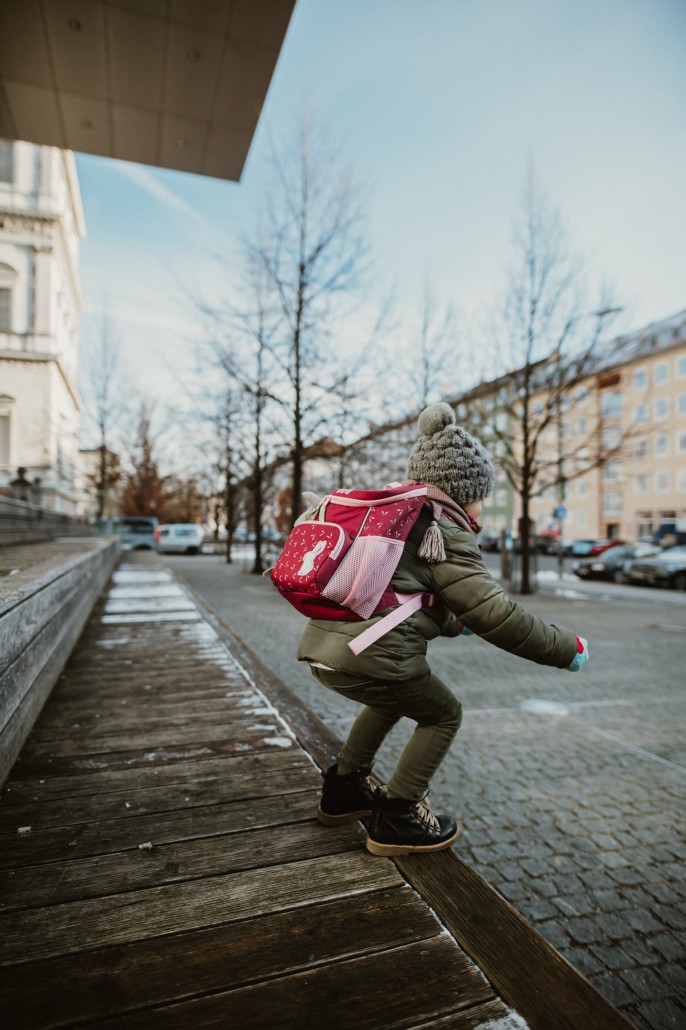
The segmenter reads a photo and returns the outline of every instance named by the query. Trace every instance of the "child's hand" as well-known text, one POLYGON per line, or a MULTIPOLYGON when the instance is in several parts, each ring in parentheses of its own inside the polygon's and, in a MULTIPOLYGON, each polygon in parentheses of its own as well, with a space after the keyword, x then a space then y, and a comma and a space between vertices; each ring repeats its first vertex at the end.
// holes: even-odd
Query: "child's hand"
POLYGON ((466 626, 463 626, 462 630, 461 630, 459 635, 473 635, 473 631, 466 626))
POLYGON ((575 672, 580 671, 589 658, 589 653, 586 639, 577 636, 577 646, 578 650, 577 654, 570 665, 567 667, 569 671, 575 672))

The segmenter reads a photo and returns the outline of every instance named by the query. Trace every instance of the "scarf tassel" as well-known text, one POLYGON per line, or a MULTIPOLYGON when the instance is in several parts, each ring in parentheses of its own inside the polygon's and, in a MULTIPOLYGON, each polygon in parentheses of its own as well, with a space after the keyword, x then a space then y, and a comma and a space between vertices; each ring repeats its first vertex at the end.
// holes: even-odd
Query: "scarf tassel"
POLYGON ((438 563, 446 560, 446 556, 442 534, 435 519, 425 532, 422 542, 417 553, 419 557, 432 564, 438 563))

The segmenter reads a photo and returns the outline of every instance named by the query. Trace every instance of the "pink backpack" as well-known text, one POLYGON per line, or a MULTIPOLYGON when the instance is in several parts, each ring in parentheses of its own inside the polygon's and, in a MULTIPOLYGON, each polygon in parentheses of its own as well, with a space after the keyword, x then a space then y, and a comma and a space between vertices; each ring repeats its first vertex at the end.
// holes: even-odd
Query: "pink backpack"
POLYGON ((433 605, 433 594, 398 595, 389 585, 403 551, 404 544, 426 501, 427 487, 416 483, 405 483, 375 491, 335 490, 320 501, 312 517, 296 524, 287 539, 283 550, 270 574, 270 578, 280 593, 300 612, 310 618, 341 621, 366 620, 381 610, 393 606, 394 610, 348 645, 357 654, 424 605, 433 605))

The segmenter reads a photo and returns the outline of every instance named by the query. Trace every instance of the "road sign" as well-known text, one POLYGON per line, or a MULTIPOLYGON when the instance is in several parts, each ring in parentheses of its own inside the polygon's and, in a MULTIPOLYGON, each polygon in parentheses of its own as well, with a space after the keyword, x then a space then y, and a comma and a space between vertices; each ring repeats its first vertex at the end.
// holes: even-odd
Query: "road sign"
POLYGON ((557 519, 562 520, 567 517, 567 510, 565 506, 559 506, 554 510, 553 517, 557 519))

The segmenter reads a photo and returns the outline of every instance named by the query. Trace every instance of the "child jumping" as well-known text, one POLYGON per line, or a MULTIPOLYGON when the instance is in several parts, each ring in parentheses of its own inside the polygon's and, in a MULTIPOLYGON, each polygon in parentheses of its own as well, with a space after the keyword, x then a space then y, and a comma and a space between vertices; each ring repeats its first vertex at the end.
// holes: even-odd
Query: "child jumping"
POLYGON ((427 798, 430 783, 460 727, 463 706, 454 694, 430 669, 426 657, 428 641, 440 636, 454 637, 471 631, 512 654, 540 664, 577 672, 589 657, 586 641, 567 629, 546 623, 509 598, 487 570, 476 541, 483 499, 490 494, 496 473, 481 443, 455 424, 454 411, 443 402, 428 406, 418 419, 419 437, 408 462, 407 477, 428 487, 428 502, 410 533, 390 586, 399 594, 427 593, 433 600, 356 656, 348 645, 381 617, 355 622, 310 619, 301 638, 297 658, 310 664, 311 672, 323 686, 363 706, 334 765, 325 772, 318 820, 329 826, 369 817, 367 848, 372 854, 384 856, 436 851, 450 847, 460 834, 454 818, 433 813, 427 798), (404 716, 417 724, 386 787, 373 789, 369 775, 378 750, 389 731, 404 716))

